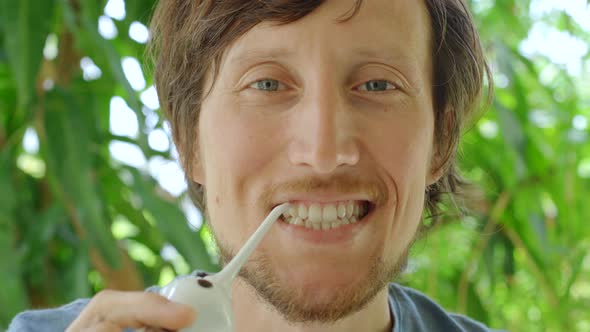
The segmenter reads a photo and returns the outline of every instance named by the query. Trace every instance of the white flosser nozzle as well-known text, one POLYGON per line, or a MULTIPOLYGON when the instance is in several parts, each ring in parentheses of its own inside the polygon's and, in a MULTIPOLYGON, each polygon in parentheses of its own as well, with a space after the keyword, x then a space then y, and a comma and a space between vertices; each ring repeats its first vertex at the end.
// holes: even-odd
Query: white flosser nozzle
POLYGON ((231 296, 231 283, 253 251, 269 230, 272 225, 291 206, 288 204, 282 204, 273 209, 232 260, 219 273, 197 278, 177 278, 162 289, 159 293, 173 301, 188 304, 200 315, 191 326, 180 330, 179 332, 234 332, 234 327, 231 296))
POLYGON ((258 245, 273 224, 281 215, 287 211, 290 206, 287 202, 274 208, 269 214, 251 237, 235 256, 221 271, 216 274, 211 276, 211 279, 225 286, 228 286, 236 276, 253 251, 258 245))

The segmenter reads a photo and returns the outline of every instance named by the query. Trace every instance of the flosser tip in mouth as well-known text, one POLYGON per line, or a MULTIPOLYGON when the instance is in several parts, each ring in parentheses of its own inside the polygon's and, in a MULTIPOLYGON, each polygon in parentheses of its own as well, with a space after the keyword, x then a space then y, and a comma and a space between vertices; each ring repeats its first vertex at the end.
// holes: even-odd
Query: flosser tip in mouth
POLYGON ((317 230, 327 230, 337 228, 346 225, 356 223, 366 217, 372 209, 372 205, 369 201, 357 200, 349 200, 330 203, 297 202, 291 203, 291 207, 280 217, 282 221, 295 226, 302 226, 306 228, 317 230))

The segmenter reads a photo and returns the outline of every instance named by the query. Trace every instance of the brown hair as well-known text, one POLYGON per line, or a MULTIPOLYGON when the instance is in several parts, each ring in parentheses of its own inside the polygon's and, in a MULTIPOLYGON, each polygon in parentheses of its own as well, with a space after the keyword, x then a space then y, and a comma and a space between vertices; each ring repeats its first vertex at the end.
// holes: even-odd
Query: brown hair
MULTIPOLYGON (((232 42, 262 21, 272 21, 282 24, 293 22, 305 16, 322 4, 323 0, 261 0, 255 1, 233 0, 160 0, 151 22, 150 52, 154 63, 154 76, 162 110, 170 122, 174 141, 178 148, 181 164, 185 172, 191 199, 201 209, 205 208, 204 192, 202 186, 189 178, 198 148, 197 131, 201 101, 207 92, 204 84, 207 73, 212 72, 214 82, 223 52, 232 42)), ((455 158, 462 127, 468 118, 478 109, 484 83, 484 75, 488 78, 491 96, 491 77, 471 15, 463 0, 425 0, 431 20, 431 45, 433 64, 433 103, 435 115, 435 138, 441 162, 438 166, 445 171, 443 177, 426 191, 425 207, 430 215, 436 217, 440 212, 440 203, 445 193, 451 200, 460 193, 464 184, 456 169, 455 158)), ((343 20, 350 19, 359 9, 363 0, 356 0, 355 5, 343 20)))

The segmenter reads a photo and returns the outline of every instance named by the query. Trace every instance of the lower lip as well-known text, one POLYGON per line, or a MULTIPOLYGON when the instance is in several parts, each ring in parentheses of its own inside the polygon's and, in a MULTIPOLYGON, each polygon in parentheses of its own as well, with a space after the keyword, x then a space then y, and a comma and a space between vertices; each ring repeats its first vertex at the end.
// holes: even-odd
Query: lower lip
POLYGON ((281 220, 277 221, 279 228, 292 238, 313 244, 320 245, 325 245, 340 244, 352 241, 355 237, 364 227, 370 219, 371 213, 369 213, 362 219, 353 224, 343 225, 333 229, 327 230, 318 230, 298 225, 289 224, 281 220))

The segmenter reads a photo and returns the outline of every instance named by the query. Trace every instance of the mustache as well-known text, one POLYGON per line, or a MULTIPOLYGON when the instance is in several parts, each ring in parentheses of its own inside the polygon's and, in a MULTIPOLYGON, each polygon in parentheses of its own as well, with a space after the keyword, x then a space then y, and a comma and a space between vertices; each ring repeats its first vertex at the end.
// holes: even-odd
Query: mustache
POLYGON ((367 196, 369 201, 374 204, 378 205, 388 201, 389 192, 385 183, 377 178, 351 174, 337 174, 327 177, 307 176, 269 185, 264 189, 260 199, 267 207, 277 203, 277 197, 287 196, 291 194, 296 194, 316 192, 333 192, 346 195, 351 195, 361 193, 367 196))

